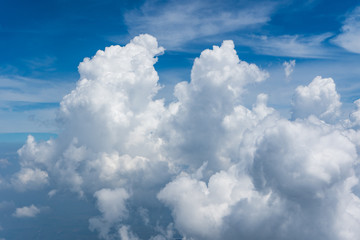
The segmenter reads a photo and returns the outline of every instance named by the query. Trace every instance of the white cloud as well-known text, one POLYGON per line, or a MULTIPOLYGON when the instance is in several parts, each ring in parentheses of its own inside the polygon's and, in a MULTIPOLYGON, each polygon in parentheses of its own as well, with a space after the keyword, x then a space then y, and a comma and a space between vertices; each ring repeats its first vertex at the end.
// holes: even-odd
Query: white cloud
MULTIPOLYGON (((130 196, 125 189, 121 188, 111 190, 113 189, 102 189, 94 193, 95 198, 96 196, 98 208, 103 215, 100 217, 92 218, 89 220, 90 224, 90 230, 99 230, 99 236, 106 239, 109 234, 110 228, 113 227, 114 223, 117 223, 127 217, 128 213, 125 202, 130 196)), ((128 236, 127 227, 119 229, 119 233, 122 239, 134 239, 128 236)))
POLYGON ((12 186, 19 191, 38 189, 48 184, 48 173, 37 168, 33 169, 29 168, 22 168, 21 170, 12 177, 11 182, 12 186))
POLYGON ((151 156, 161 160, 157 151, 159 142, 151 132, 157 127, 163 108, 163 100, 152 101, 152 96, 159 90, 158 76, 153 67, 156 61, 155 55, 160 54, 164 49, 157 47, 156 39, 147 35, 136 38, 125 47, 116 46, 110 47, 103 51, 99 51, 93 59, 86 59, 79 66, 81 77, 76 89, 66 96, 61 103, 58 121, 63 124, 63 133, 59 139, 40 143, 36 143, 31 136, 26 144, 19 152, 23 165, 30 166, 34 163, 45 166, 49 173, 58 176, 62 183, 70 186, 72 190, 81 193, 83 187, 92 188, 96 191, 102 188, 105 183, 109 184, 113 187, 120 187, 126 180, 127 172, 134 174, 142 170, 146 166, 157 164, 153 162, 148 165, 148 158, 151 156), (101 181, 94 179, 94 172, 101 181))
POLYGON ((31 218, 35 217, 40 213, 40 209, 33 205, 29 205, 31 206, 26 206, 21 208, 17 208, 13 214, 14 217, 21 218, 31 218))
POLYGON ((54 189, 48 192, 48 194, 49 198, 51 198, 56 195, 57 191, 58 190, 54 189))
MULTIPOLYGON (((101 236, 105 238, 109 235, 119 235, 116 223, 124 220, 120 216, 121 208, 118 204, 122 202, 124 206, 129 196, 124 195, 122 201, 118 199, 123 191, 131 193, 133 183, 137 191, 149 191, 147 186, 160 185, 169 176, 168 165, 164 160, 159 150, 160 140, 154 133, 165 110, 163 100, 156 100, 152 99, 160 87, 157 83, 159 77, 153 66, 157 60, 155 56, 162 53, 163 48, 157 46, 156 39, 148 35, 143 35, 133 39, 126 47, 114 46, 98 52, 92 59, 86 59, 78 66, 81 78, 76 87, 70 94, 66 95, 60 105, 59 120, 62 125, 63 131, 58 138, 43 142, 36 142, 33 137, 29 136, 27 143, 18 151, 23 169, 36 167, 47 172, 50 178, 56 181, 55 187, 65 187, 81 195, 97 193, 93 195, 98 199, 98 207, 103 215, 91 219, 91 228, 99 231, 101 236), (114 201, 108 204, 106 196, 110 196, 114 201), (110 206, 119 206, 113 210, 110 206), (100 189, 116 189, 106 191, 100 189)), ((141 198, 137 193, 133 198, 141 198)))
POLYGON ((233 169, 228 172, 218 172, 211 177, 208 183, 194 179, 185 173, 181 174, 173 181, 166 185, 164 189, 159 193, 158 198, 173 209, 173 214, 176 227, 185 236, 189 236, 195 239, 220 239, 223 225, 223 218, 231 213, 231 209, 238 201, 245 200, 249 200, 253 194, 252 189, 253 187, 250 179, 246 177, 238 178, 234 176, 235 173, 233 169))
POLYGON ((356 53, 360 53, 360 40, 359 42, 360 36, 360 7, 357 7, 348 15, 341 29, 341 33, 335 38, 334 37, 333 42, 341 47, 345 48, 348 51, 356 53))
POLYGON ((124 189, 120 188, 121 189, 110 190, 112 189, 102 189, 98 191, 94 194, 97 199, 98 203, 97 203, 100 211, 102 212, 103 216, 103 218, 107 221, 112 221, 126 217, 127 211, 125 205, 125 200, 129 198, 129 194, 124 189))
POLYGON ((261 36, 255 35, 242 37, 238 37, 237 42, 241 43, 242 45, 249 46, 254 49, 256 53, 266 55, 277 56, 281 56, 301 58, 328 58, 335 54, 330 49, 326 49, 323 45, 324 41, 330 38, 333 35, 330 33, 324 33, 324 34, 308 36, 300 35, 291 35, 271 36, 267 36, 263 35, 261 36))
POLYGON ((291 60, 287 62, 286 60, 283 64, 283 65, 286 78, 289 78, 293 71, 295 67, 296 62, 295 60, 291 60))
POLYGON ((157 37, 161 43, 168 49, 178 48, 182 45, 192 40, 209 36, 218 35, 224 33, 247 28, 266 23, 270 20, 270 14, 274 4, 272 3, 263 3, 260 5, 252 5, 248 3, 239 3, 240 8, 229 8, 226 3, 219 1, 197 1, 170 1, 160 5, 155 3, 158 1, 146 1, 144 5, 139 9, 125 14, 125 19, 131 35, 134 35, 145 32, 149 33, 157 37))
POLYGON ((273 128, 266 132, 257 150, 254 161, 254 169, 253 173, 256 186, 261 189, 273 184, 270 188, 280 194, 285 194, 289 198, 294 197, 293 201, 299 201, 303 203, 314 198, 322 199, 325 195, 324 191, 327 191, 345 176, 352 175, 352 167, 353 161, 356 157, 356 150, 355 145, 344 136, 335 130, 319 121, 314 122, 310 120, 296 122, 280 121, 275 128, 273 128), (269 149, 274 150, 269 153, 269 149))
POLYGON ((359 234, 360 210, 359 197, 353 190, 358 184, 359 171, 356 167, 360 142, 360 132, 354 127, 358 116, 355 111, 345 125, 339 119, 341 103, 334 81, 330 78, 317 77, 307 86, 299 86, 294 93, 293 104, 293 120, 285 119, 273 108, 267 106, 268 95, 260 93, 252 107, 245 107, 242 102, 243 93, 247 91, 249 85, 260 84, 270 75, 255 65, 239 60, 232 41, 224 41, 221 46, 206 50, 195 60, 191 74, 191 81, 178 83, 174 90, 175 100, 166 105, 162 99, 155 100, 159 89, 157 73, 154 68, 157 55, 163 52, 163 48, 159 47, 155 38, 149 35, 140 35, 124 47, 113 46, 97 52, 93 59, 86 58, 79 66, 80 78, 75 89, 62 99, 58 118, 63 130, 58 138, 38 143, 31 135, 19 151, 21 170, 12 177, 16 179, 30 171, 47 174, 46 181, 53 183, 52 189, 68 189, 85 197, 92 197, 101 215, 90 218, 90 228, 97 231, 102 239, 167 239, 179 236, 185 239, 284 239, 355 240, 359 234))
POLYGON ((323 120, 328 121, 332 121, 340 115, 340 110, 341 104, 339 95, 336 91, 336 87, 333 79, 329 78, 323 78, 318 76, 307 86, 300 86, 296 88, 296 93, 293 99, 293 118, 303 118, 312 115, 314 115, 323 120))
POLYGON ((122 226, 119 230, 120 239, 123 240, 139 240, 139 238, 134 235, 129 229, 129 226, 122 226))
MULTIPOLYGON (((296 122, 282 121, 274 128, 266 132, 255 155, 252 175, 257 189, 261 192, 268 193, 277 198, 276 203, 280 215, 270 216, 275 226, 282 222, 285 226, 270 231, 268 236, 276 237, 278 233, 292 239, 313 238, 321 233, 321 239, 345 239, 337 227, 338 219, 348 215, 339 205, 349 197, 357 201, 358 197, 348 191, 347 181, 355 177, 352 167, 357 154, 355 146, 343 133, 339 133, 336 128, 317 121, 310 120, 296 122), (307 214, 306 220, 299 218, 298 214, 307 214), (286 224, 284 220, 281 216, 286 217, 286 224)), ((358 234, 358 230, 353 229, 349 231, 358 234)), ((342 231, 346 229, 345 224, 341 226, 342 231)), ((350 223, 355 224, 353 219, 350 223)))
POLYGON ((162 127, 161 132, 163 133, 162 137, 166 142, 165 147, 166 151, 170 152, 173 160, 183 164, 185 163, 194 169, 198 168, 207 161, 212 170, 224 167, 228 164, 227 161, 221 162, 216 155, 221 142, 225 140, 224 130, 221 124, 225 116, 232 113, 234 107, 240 103, 242 93, 247 84, 254 84, 263 81, 268 77, 268 73, 260 69, 255 65, 240 61, 234 49, 234 45, 232 41, 224 41, 221 47, 214 46, 212 50, 206 50, 202 52, 200 57, 195 60, 191 75, 192 80, 190 83, 182 82, 176 85, 174 93, 178 101, 171 104, 169 109, 171 114, 162 127))

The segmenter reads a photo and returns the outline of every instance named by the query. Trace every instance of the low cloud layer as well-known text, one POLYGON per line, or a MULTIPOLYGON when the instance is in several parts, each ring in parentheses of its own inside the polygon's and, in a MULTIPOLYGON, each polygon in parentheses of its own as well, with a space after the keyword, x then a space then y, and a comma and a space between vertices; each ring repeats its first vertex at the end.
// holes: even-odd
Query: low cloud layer
POLYGON ((58 138, 39 143, 31 136, 19 151, 21 170, 13 176, 11 184, 22 192, 51 184, 52 189, 68 189, 83 197, 93 198, 99 211, 99 216, 89 216, 89 228, 98 233, 101 239, 227 239, 284 239, 355 240, 360 234, 360 198, 353 190, 358 186, 358 153, 360 145, 360 133, 357 129, 359 122, 358 110, 350 115, 350 119, 344 120, 340 116, 341 101, 333 79, 316 77, 306 86, 299 86, 294 93, 291 120, 282 117, 277 110, 267 106, 268 95, 258 94, 256 102, 249 108, 242 105, 242 97, 247 85, 260 84, 268 78, 269 74, 255 65, 240 60, 231 41, 225 41, 220 45, 203 51, 194 62, 191 74, 191 81, 178 83, 173 91, 177 100, 166 105, 164 100, 155 97, 161 87, 158 83, 159 77, 153 66, 164 49, 158 46, 156 39, 149 35, 139 35, 124 47, 112 46, 97 52, 93 58, 85 58, 79 66, 80 78, 75 89, 62 99, 57 120, 63 129, 58 138))

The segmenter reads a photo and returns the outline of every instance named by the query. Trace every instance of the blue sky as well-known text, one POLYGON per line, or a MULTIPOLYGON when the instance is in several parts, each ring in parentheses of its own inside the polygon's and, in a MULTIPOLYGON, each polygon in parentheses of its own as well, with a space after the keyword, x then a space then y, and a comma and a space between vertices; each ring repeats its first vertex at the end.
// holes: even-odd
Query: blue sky
POLYGON ((360 103, 353 104, 360 96, 360 3, 356 1, 297 0, 261 1, 237 0, 190 1, 160 0, 123 1, 119 0, 1 0, 0 8, 0 239, 23 239, 29 236, 33 239, 172 239, 176 237, 187 239, 233 239, 236 235, 249 239, 344 239, 355 240, 359 231, 352 228, 345 234, 342 227, 353 226, 360 222, 360 215, 342 216, 340 212, 360 212, 360 197, 358 155, 360 132, 360 103), (283 226, 281 230, 261 229, 262 221, 283 226), (300 213, 313 221, 308 222, 297 218, 300 213), (112 45, 126 46, 122 52, 112 45), (330 209, 338 209, 332 216, 330 209), (184 198, 184 193, 195 198, 184 198), (254 222, 245 221, 252 216, 254 222))

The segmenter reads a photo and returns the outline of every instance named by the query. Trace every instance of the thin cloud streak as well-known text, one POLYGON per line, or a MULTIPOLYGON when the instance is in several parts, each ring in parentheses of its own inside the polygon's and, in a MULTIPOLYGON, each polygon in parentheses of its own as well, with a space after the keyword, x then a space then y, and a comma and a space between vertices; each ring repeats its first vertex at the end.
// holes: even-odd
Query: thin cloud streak
POLYGON ((0 76, 0 101, 5 102, 22 102, 41 103, 60 102, 63 95, 71 89, 75 85, 72 83, 61 81, 56 81, 49 82, 49 81, 30 78, 19 76, 13 75, 11 76, 0 76))
POLYGON ((289 57, 302 58, 322 58, 324 59, 337 57, 338 53, 335 49, 330 49, 324 46, 324 42, 325 42, 334 35, 330 33, 325 33, 323 34, 310 36, 292 35, 273 36, 259 35, 251 35, 239 37, 235 38, 238 43, 244 46, 248 46, 252 48, 257 54, 275 56, 289 57))
POLYGON ((240 8, 232 8, 219 1, 212 2, 204 1, 170 1, 161 6, 156 5, 156 1, 147 1, 140 9, 125 13, 125 21, 131 35, 135 35, 146 32, 156 36, 161 44, 167 49, 180 49, 185 44, 193 40, 216 35, 220 35, 229 32, 246 29, 265 24, 270 20, 270 15, 274 8, 275 3, 263 3, 262 6, 256 5, 248 5, 248 3, 240 3, 240 8))

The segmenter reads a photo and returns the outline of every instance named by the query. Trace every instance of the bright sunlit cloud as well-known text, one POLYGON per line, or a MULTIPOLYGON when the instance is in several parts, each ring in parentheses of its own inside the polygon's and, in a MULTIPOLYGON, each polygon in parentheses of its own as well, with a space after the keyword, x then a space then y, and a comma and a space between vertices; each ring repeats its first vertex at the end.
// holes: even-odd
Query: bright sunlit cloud
POLYGON ((195 240, 242 239, 273 240, 358 240, 360 220, 359 150, 360 146, 360 70, 356 63, 360 61, 356 43, 359 7, 356 1, 221 1, 97 1, 52 1, 40 4, 5 0, 5 8, 0 8, 0 44, 0 221, 0 239, 55 239, 154 240, 188 239, 195 240))
MULTIPOLYGON (((357 120, 355 111, 350 119, 343 122, 339 119, 341 103, 334 80, 330 78, 315 77, 308 86, 299 86, 294 93, 292 121, 284 118, 273 108, 267 106, 268 95, 259 94, 251 109, 241 105, 241 97, 248 85, 261 83, 269 77, 268 72, 239 59, 232 41, 224 41, 221 45, 203 51, 194 62, 190 82, 181 82, 176 85, 174 93, 176 100, 165 105, 163 99, 154 99, 159 89, 157 72, 153 66, 164 49, 158 46, 156 39, 149 35, 139 35, 124 47, 113 46, 97 52, 93 58, 86 58, 79 66, 80 78, 75 89, 65 96, 60 104, 59 119, 63 126, 63 131, 57 139, 37 142, 30 135, 25 145, 19 151, 21 170, 12 176, 11 185, 20 191, 28 191, 46 187, 51 181, 53 189, 69 189, 81 197, 94 196, 100 216, 89 216, 89 229, 97 232, 100 239, 167 239, 179 236, 194 239, 231 239, 235 237, 263 239, 352 239, 360 233, 357 226, 360 220, 360 199, 351 189, 358 185, 357 151, 359 132, 350 128, 357 120), (141 227, 147 231, 135 231, 141 227), (272 226, 264 229, 264 224, 272 226)), ((34 217, 40 212, 35 205, 16 209, 15 217, 34 217)), ((49 192, 52 199, 58 196, 49 192)))

